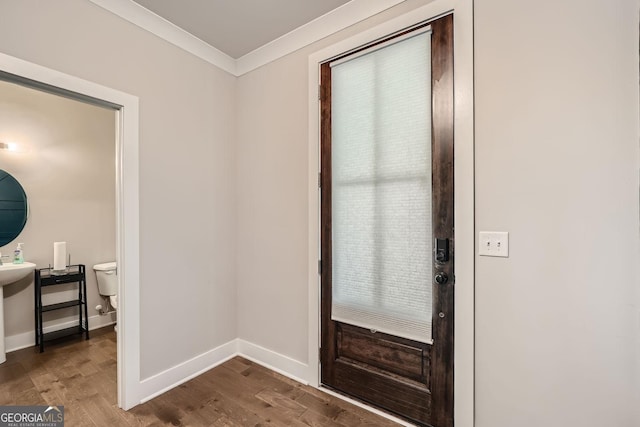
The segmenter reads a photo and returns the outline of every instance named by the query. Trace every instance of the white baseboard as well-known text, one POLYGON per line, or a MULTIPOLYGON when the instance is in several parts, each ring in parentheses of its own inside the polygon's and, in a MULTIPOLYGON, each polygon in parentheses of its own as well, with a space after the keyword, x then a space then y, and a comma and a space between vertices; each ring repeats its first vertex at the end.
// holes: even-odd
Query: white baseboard
POLYGON ((238 355, 254 362, 290 378, 303 384, 308 385, 309 381, 305 379, 308 374, 308 365, 286 356, 244 340, 238 338, 238 355))
POLYGON ((150 400, 219 365, 236 356, 240 356, 245 358, 288 377, 303 384, 309 384, 304 378, 307 372, 307 365, 283 355, 246 341, 239 339, 234 339, 216 348, 141 381, 139 390, 141 398, 140 404, 150 400))
POLYGON ((237 339, 234 339, 213 349, 175 366, 141 381, 140 382, 139 396, 142 396, 140 403, 143 403, 174 388, 191 379, 221 364, 237 355, 237 339))
MULTIPOLYGON (((11 352, 26 348, 35 346, 35 331, 30 331, 5 337, 5 346, 6 352, 11 352)), ((115 318, 115 313, 111 313, 106 315, 96 315, 89 317, 89 330, 93 330, 116 323, 115 318)), ((58 320, 58 322, 53 324, 46 324, 43 328, 43 332, 46 333, 70 327, 78 324, 77 316, 73 316, 58 320)))

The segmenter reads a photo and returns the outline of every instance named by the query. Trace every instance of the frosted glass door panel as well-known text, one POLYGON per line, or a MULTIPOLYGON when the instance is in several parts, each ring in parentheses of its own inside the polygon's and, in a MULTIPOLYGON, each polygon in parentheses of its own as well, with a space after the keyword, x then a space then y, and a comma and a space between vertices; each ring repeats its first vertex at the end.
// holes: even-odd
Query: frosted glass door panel
POLYGON ((425 32, 395 43, 332 65, 331 81, 332 137, 332 319, 338 321, 423 342, 431 342, 432 295, 431 162, 431 115, 430 32, 425 32))

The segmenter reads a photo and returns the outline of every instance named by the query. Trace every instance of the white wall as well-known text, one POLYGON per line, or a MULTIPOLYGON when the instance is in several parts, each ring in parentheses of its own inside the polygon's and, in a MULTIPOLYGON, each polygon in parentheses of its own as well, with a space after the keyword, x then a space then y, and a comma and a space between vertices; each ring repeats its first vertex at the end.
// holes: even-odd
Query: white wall
MULTIPOLYGON (((0 249, 6 255, 11 255, 18 242, 23 242, 25 260, 36 263, 37 268, 45 268, 53 263, 53 241, 65 241, 73 264, 81 263, 87 266, 87 289, 89 316, 98 315, 94 307, 105 302, 100 298, 92 265, 115 260, 116 221, 115 216, 115 115, 114 111, 0 81, 0 141, 14 141, 26 152, 0 152, 0 167, 14 176, 24 188, 29 201, 29 217, 25 228, 15 240, 0 249)), ((25 345, 33 341, 34 321, 33 274, 4 288, 5 303, 5 337, 28 333, 29 341, 19 343, 25 345)), ((70 299, 77 295, 76 285, 59 287, 55 293, 48 295, 48 289, 43 292, 45 303, 53 303, 70 299)), ((67 309, 45 314, 45 326, 61 324, 76 313, 78 309, 67 309)))
POLYGON ((502 230, 510 232, 510 258, 476 258, 476 427, 519 426, 606 426, 631 427, 640 425, 639 400, 640 283, 638 189, 639 156, 638 139, 638 0, 580 0, 521 2, 482 0, 475 2, 476 230, 502 230))
POLYGON ((237 268, 239 337, 306 363, 307 357, 307 230, 307 152, 306 128, 307 116, 306 105, 307 99, 306 56, 300 55, 293 58, 289 57, 239 78, 238 93, 238 152, 237 159, 238 217, 237 268))
POLYGON ((235 153, 233 144, 235 137, 235 78, 85 0, 64 0, 53 2, 0 0, 0 48, 1 52, 138 96, 140 101, 140 256, 141 378, 147 378, 236 338, 235 241, 235 153))

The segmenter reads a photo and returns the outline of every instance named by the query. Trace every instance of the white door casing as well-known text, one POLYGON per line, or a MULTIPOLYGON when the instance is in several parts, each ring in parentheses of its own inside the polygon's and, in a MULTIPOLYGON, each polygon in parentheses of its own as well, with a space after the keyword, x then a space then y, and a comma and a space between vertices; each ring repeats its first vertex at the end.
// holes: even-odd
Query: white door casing
POLYGON ((121 106, 116 115, 116 260, 118 264, 119 294, 117 349, 117 374, 118 406, 126 410, 140 403, 140 339, 139 286, 139 224, 138 163, 138 97, 45 67, 4 54, 0 53, 0 71, 8 73, 44 84, 121 106))
POLYGON ((308 154, 308 218, 309 230, 308 275, 309 305, 308 382, 315 387, 319 387, 320 309, 320 285, 318 271, 318 261, 320 257, 320 194, 318 186, 320 136, 318 91, 320 64, 338 55, 380 38, 442 15, 454 12, 454 108, 455 124, 454 128, 456 141, 454 152, 455 162, 455 214, 454 223, 456 236, 455 293, 455 345, 454 417, 456 426, 470 427, 474 425, 474 219, 474 160, 473 81, 473 2, 469 0, 437 0, 319 51, 309 56, 309 81, 308 85, 309 113, 308 154))

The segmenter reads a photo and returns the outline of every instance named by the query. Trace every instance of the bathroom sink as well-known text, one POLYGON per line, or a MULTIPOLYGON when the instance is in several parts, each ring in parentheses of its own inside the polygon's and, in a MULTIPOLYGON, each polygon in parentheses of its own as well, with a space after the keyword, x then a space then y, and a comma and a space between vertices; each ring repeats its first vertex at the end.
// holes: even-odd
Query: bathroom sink
POLYGON ((26 262, 22 264, 5 263, 0 266, 0 363, 4 363, 6 360, 4 335, 3 291, 4 286, 15 282, 29 275, 34 271, 36 266, 34 263, 26 262))
POLYGON ((32 273, 35 269, 36 265, 33 263, 25 262, 21 264, 5 263, 0 266, 0 286, 4 286, 15 282, 23 278, 32 273))

